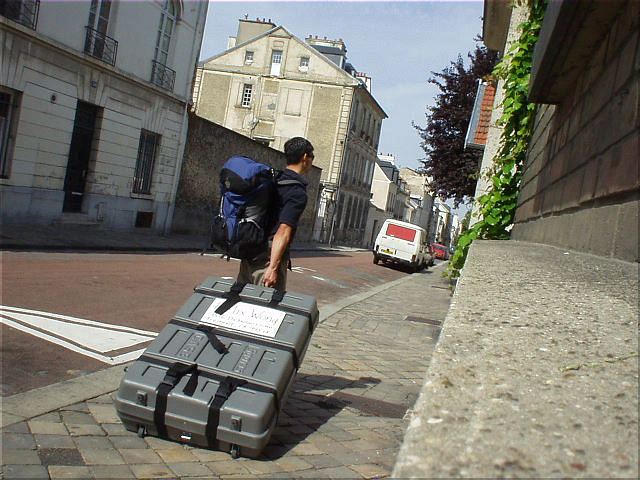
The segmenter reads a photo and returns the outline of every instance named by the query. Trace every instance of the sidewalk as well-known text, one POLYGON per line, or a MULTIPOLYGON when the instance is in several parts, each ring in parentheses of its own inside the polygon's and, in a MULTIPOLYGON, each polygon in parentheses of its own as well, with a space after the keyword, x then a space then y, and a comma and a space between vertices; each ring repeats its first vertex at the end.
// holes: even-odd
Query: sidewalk
MULTIPOLYGON (((5 223, 0 225, 0 250, 72 250, 130 251, 156 252, 160 251, 189 252, 201 252, 207 238, 203 235, 183 235, 179 234, 161 235, 140 228, 133 231, 117 231, 104 229, 99 225, 65 224, 43 225, 17 224, 5 223)), ((309 250, 359 251, 363 250, 358 248, 336 246, 330 247, 325 244, 294 242, 292 250, 302 251, 309 250)))
POLYGON ((446 281, 440 276, 441 266, 423 273, 413 274, 323 309, 321 320, 270 443, 261 458, 232 460, 229 454, 186 446, 150 437, 142 439, 122 427, 113 407, 112 396, 122 375, 122 366, 3 399, 3 478, 264 478, 268 477, 359 478, 378 478, 390 475, 407 426, 407 412, 415 403, 447 310, 450 298, 446 281))

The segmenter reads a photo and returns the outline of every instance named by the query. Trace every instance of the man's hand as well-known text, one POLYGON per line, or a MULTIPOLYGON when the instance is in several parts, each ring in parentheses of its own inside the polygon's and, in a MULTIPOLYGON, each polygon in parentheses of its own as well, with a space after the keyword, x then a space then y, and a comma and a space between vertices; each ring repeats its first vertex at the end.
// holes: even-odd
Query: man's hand
POLYGON ((265 271, 263 278, 263 282, 264 286, 268 287, 272 287, 276 285, 278 278, 278 272, 277 268, 273 268, 271 262, 265 271))

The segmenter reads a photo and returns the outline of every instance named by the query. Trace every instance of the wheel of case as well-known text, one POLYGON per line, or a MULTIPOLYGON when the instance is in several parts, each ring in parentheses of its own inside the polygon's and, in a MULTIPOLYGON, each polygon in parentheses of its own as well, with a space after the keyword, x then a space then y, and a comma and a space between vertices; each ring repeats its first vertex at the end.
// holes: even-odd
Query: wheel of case
POLYGON ((142 425, 138 427, 137 433, 138 437, 143 438, 144 438, 146 434, 146 430, 144 426, 143 427, 142 425))
POLYGON ((240 454, 240 451, 238 446, 236 445, 231 445, 230 451, 231 457, 235 459, 239 458, 240 454))

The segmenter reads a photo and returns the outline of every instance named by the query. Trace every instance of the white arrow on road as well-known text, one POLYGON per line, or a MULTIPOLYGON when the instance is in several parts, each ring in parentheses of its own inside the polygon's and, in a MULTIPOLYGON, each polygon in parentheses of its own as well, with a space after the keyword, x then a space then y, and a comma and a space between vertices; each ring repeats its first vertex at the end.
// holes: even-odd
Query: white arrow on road
POLYGON ((0 305, 0 322, 19 330, 56 344, 78 353, 85 355, 111 365, 121 364, 138 358, 144 349, 139 349, 112 356, 109 353, 139 345, 151 341, 156 337, 157 333, 124 326, 103 323, 79 318, 27 309, 0 305))

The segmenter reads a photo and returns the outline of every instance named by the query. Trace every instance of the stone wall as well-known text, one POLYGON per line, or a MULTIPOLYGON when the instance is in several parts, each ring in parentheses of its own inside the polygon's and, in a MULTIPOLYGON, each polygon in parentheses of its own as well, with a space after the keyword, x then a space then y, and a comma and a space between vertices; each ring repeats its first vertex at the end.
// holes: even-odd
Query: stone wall
MULTIPOLYGON (((173 221, 173 231, 177 233, 204 233, 208 231, 211 219, 219 204, 219 192, 218 181, 220 168, 229 157, 236 154, 250 157, 279 169, 284 169, 286 165, 284 154, 271 148, 262 145, 244 136, 195 115, 190 114, 188 136, 177 194, 175 211, 173 221)), ((307 206, 296 233, 296 241, 301 242, 310 241, 316 212, 321 169, 314 167, 307 177, 309 181, 307 206)))
POLYGON ((639 126, 640 32, 638 25, 640 6, 639 2, 630 2, 620 12, 603 38, 598 39, 574 86, 557 105, 541 105, 538 111, 520 195, 513 234, 516 239, 547 243, 629 261, 638 261, 638 205, 640 182, 638 174, 640 130, 639 126))

